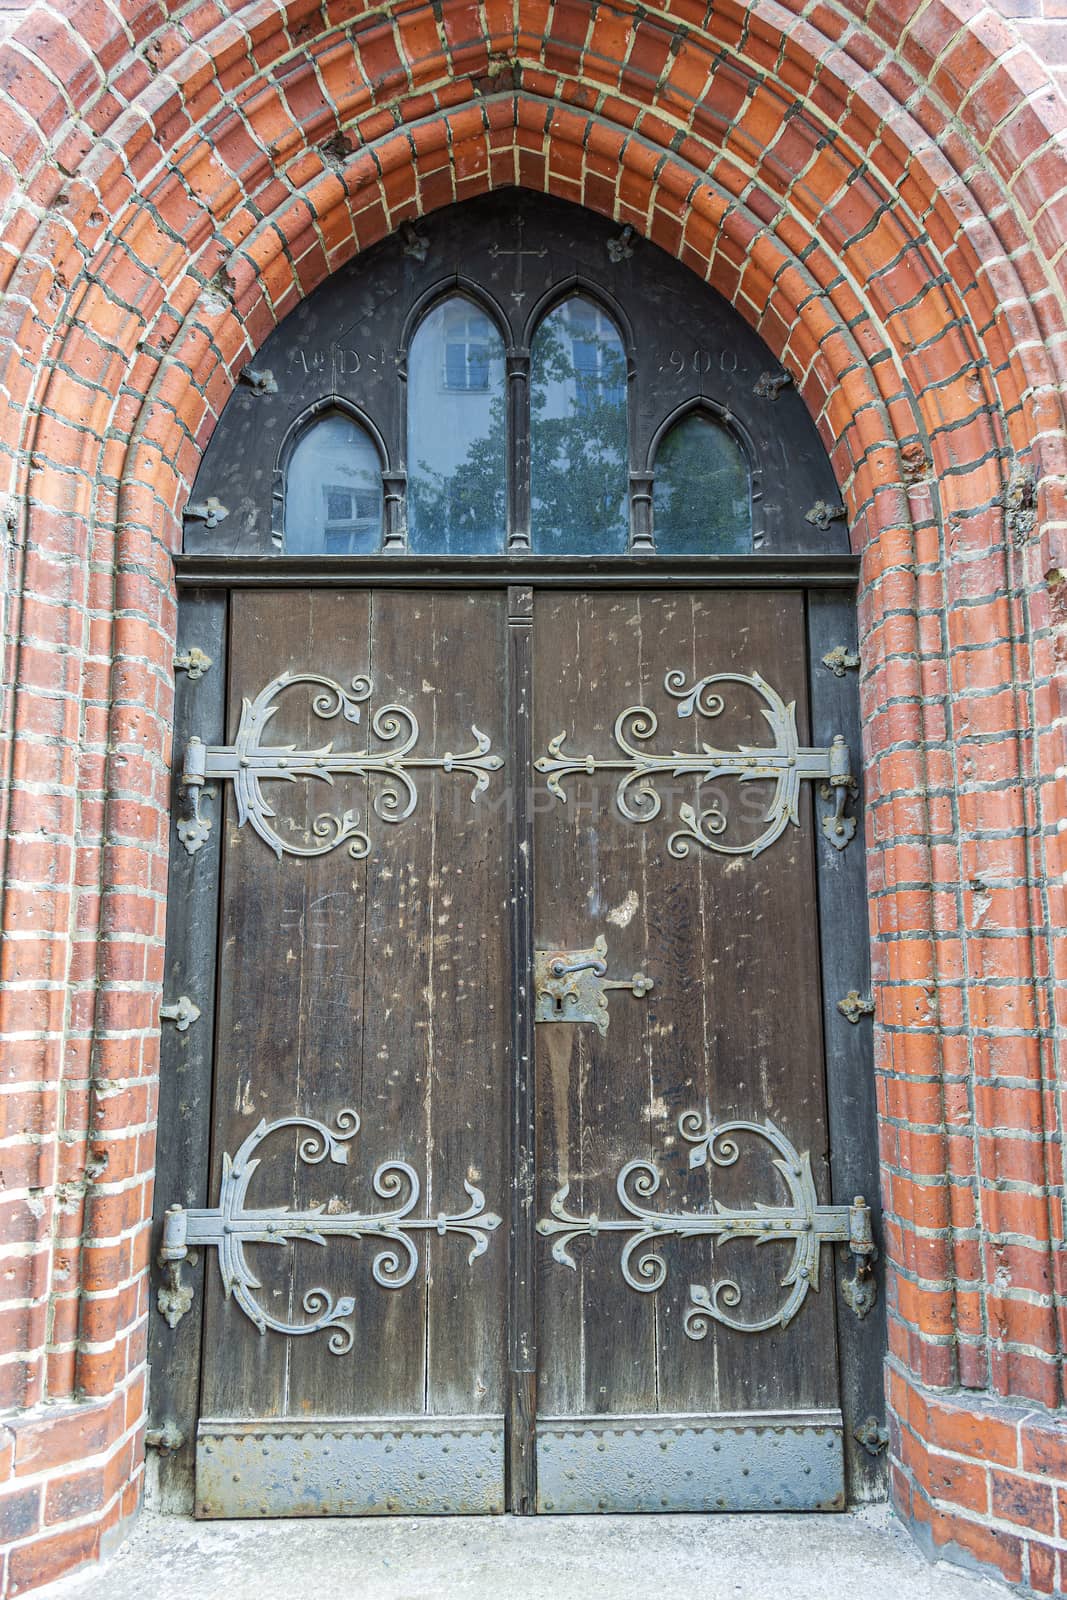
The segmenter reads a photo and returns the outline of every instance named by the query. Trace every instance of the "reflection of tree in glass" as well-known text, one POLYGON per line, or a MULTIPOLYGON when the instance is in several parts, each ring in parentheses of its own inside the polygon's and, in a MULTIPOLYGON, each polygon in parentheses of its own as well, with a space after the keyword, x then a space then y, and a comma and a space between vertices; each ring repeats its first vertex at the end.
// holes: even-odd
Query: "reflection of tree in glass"
POLYGON ((534 338, 531 362, 531 486, 533 542, 535 549, 589 553, 619 553, 627 546, 627 470, 626 379, 625 358, 617 335, 600 313, 586 302, 569 301, 545 319, 534 338))
POLYGON ((752 550, 750 488, 747 464, 735 439, 714 419, 698 413, 685 418, 672 429, 660 446, 655 461, 654 500, 654 526, 656 549, 669 554, 744 553, 752 550))
MULTIPOLYGON (((534 547, 545 552, 621 552, 627 543, 627 487, 626 368, 620 341, 603 316, 587 302, 569 301, 544 320, 534 339, 531 361, 531 490, 534 547)), ((499 394, 490 401, 488 431, 469 445, 465 458, 449 473, 437 472, 421 459, 409 482, 409 512, 416 548, 459 553, 491 552, 502 547, 506 514, 505 493, 506 400, 499 394)))
MULTIPOLYGON (((503 549, 506 520, 505 480, 506 409, 504 395, 498 394, 490 401, 488 430, 469 445, 466 456, 449 474, 436 471, 423 459, 409 482, 409 518, 417 537, 412 541, 418 549, 457 554, 487 553, 503 549)), ((447 428, 447 415, 439 420, 447 428)))

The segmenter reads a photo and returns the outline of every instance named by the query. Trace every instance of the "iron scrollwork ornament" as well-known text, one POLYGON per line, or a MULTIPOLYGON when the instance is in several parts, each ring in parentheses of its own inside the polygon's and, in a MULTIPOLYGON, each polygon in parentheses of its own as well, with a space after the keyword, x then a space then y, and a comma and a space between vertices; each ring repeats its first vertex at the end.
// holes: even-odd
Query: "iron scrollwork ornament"
POLYGON ((207 840, 212 820, 202 814, 202 793, 209 778, 233 782, 239 827, 248 822, 280 859, 284 855, 307 858, 323 855, 345 842, 352 857, 360 860, 370 853, 371 840, 355 809, 321 813, 311 824, 312 843, 302 844, 284 836, 271 824, 276 814, 263 793, 262 782, 317 779, 332 785, 336 775, 383 779, 371 807, 381 821, 396 825, 412 815, 419 796, 411 773, 422 768, 473 777, 472 801, 488 787, 490 774, 503 768, 503 758, 491 752, 491 740, 473 726, 474 747, 458 754, 416 755, 420 728, 414 713, 399 704, 382 705, 371 717, 371 731, 390 748, 360 752, 335 751, 332 742, 304 752, 291 745, 268 746, 260 743, 267 726, 278 710, 278 696, 293 685, 307 685, 316 690, 310 706, 316 717, 327 720, 340 715, 352 725, 361 722, 361 707, 373 692, 370 678, 357 675, 347 688, 323 674, 286 672, 271 681, 253 700, 244 699, 236 738, 232 746, 211 746, 194 737, 187 745, 181 783, 190 803, 190 814, 178 821, 177 832, 188 853, 195 854, 207 840))
POLYGON ((705 1212, 662 1211, 648 1204, 661 1188, 662 1174, 656 1163, 641 1158, 627 1163, 616 1176, 616 1193, 623 1216, 575 1215, 565 1208, 570 1186, 565 1184, 550 1201, 551 1216, 537 1222, 537 1233, 552 1240, 552 1259, 576 1271, 571 1248, 577 1237, 613 1234, 628 1235, 619 1259, 624 1282, 640 1293, 656 1292, 666 1281, 668 1264, 654 1247, 663 1239, 708 1238, 716 1244, 746 1238, 756 1243, 791 1242, 794 1251, 781 1285, 789 1291, 785 1299, 763 1318, 744 1319, 733 1314, 743 1298, 740 1284, 733 1278, 721 1278, 709 1286, 690 1284, 683 1329, 692 1340, 704 1339, 712 1321, 749 1335, 788 1325, 799 1312, 810 1289, 818 1291, 821 1247, 836 1242, 847 1243, 856 1265, 855 1282, 862 1280, 868 1302, 856 1315, 865 1315, 874 1297, 872 1266, 875 1252, 869 1208, 861 1195, 849 1206, 823 1206, 818 1201, 808 1153, 800 1154, 774 1123, 737 1120, 713 1126, 700 1112, 685 1111, 678 1120, 679 1133, 690 1144, 689 1167, 731 1167, 739 1158, 738 1134, 750 1134, 764 1141, 777 1153, 773 1162, 789 1190, 789 1205, 771 1205, 756 1201, 746 1209, 729 1208, 717 1201, 705 1212))
POLYGON ((667 850, 675 858, 685 858, 693 842, 719 854, 756 857, 776 842, 790 823, 799 825, 798 801, 802 781, 822 781, 826 798, 833 800, 833 810, 821 819, 822 833, 835 848, 843 850, 856 833, 856 819, 845 814, 846 800, 855 787, 848 746, 840 734, 826 747, 801 747, 797 731, 795 702, 788 703, 758 674, 725 673, 706 675, 690 687, 682 670, 670 670, 664 678, 665 691, 678 701, 677 715, 685 719, 697 713, 711 719, 722 714, 725 703, 716 686, 733 682, 754 690, 764 702, 761 709, 774 737, 774 745, 722 750, 702 741, 700 751, 654 754, 645 746, 658 732, 657 713, 643 706, 629 706, 616 717, 613 735, 618 754, 570 756, 563 751, 566 732, 549 741, 548 754, 537 759, 535 769, 546 777, 550 792, 565 802, 564 778, 606 772, 620 774, 615 796, 618 810, 627 821, 646 824, 661 814, 662 798, 655 786, 657 778, 696 778, 699 786, 727 776, 745 781, 774 781, 775 787, 762 832, 750 843, 723 842, 729 819, 718 802, 703 807, 685 803, 678 807, 679 828, 668 836, 667 850))
POLYGON ((299 1213, 283 1207, 247 1209, 247 1189, 261 1158, 255 1153, 268 1138, 285 1127, 306 1130, 297 1148, 301 1162, 315 1166, 327 1157, 336 1164, 348 1164, 348 1143, 360 1129, 360 1117, 353 1109, 339 1111, 333 1129, 315 1119, 297 1116, 257 1124, 232 1157, 225 1153, 218 1206, 199 1210, 173 1206, 166 1212, 159 1261, 165 1280, 158 1294, 159 1309, 173 1328, 192 1304, 192 1290, 181 1283, 181 1265, 193 1248, 215 1247, 225 1292, 263 1335, 269 1330, 296 1337, 330 1329, 329 1352, 342 1356, 353 1347, 354 1332, 348 1320, 357 1308, 353 1295, 335 1296, 323 1286, 309 1289, 301 1299, 307 1322, 288 1322, 268 1311, 254 1296, 261 1286, 244 1254, 249 1244, 281 1245, 302 1240, 325 1247, 328 1238, 366 1239, 379 1247, 371 1265, 372 1278, 381 1289, 399 1290, 412 1280, 420 1261, 413 1234, 461 1235, 470 1239, 469 1264, 487 1251, 490 1234, 501 1225, 501 1217, 486 1210, 484 1193, 465 1179, 463 1185, 470 1203, 465 1211, 422 1217, 412 1215, 421 1197, 421 1180, 413 1167, 403 1159, 384 1162, 374 1172, 371 1183, 377 1197, 396 1204, 378 1211, 335 1212, 321 1205, 299 1213))

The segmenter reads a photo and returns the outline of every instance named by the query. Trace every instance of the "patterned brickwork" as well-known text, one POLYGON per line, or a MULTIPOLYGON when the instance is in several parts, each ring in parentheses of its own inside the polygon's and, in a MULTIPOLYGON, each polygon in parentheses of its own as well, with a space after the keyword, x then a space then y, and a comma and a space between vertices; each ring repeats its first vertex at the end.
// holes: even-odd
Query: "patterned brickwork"
POLYGON ((174 598, 170 560, 201 450, 238 375, 272 327, 333 269, 411 217, 506 184, 552 192, 628 223, 679 257, 736 305, 793 375, 832 455, 862 562, 863 697, 891 1353, 892 1451, 897 1502, 942 1547, 970 1552, 1041 1593, 1067 1583, 1063 1388, 1062 1029, 1067 1017, 1064 877, 1067 512, 1062 384, 1066 375, 1067 105, 1054 77, 1067 61, 1067 24, 1052 5, 830 0, 760 5, 532 0, 247 3, 64 0, 0 12, 0 471, 6 520, 3 871, 0 1385, 0 1528, 11 1595, 88 1557, 137 1500, 143 1451, 144 1339, 168 821, 174 598))

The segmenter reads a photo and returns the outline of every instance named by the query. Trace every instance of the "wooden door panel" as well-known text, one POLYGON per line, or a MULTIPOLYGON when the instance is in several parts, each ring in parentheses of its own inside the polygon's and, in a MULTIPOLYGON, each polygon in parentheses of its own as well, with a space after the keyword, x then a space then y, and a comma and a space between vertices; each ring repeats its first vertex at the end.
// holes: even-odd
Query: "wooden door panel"
MULTIPOLYGON (((725 778, 699 792, 693 778, 657 777, 660 814, 642 823, 623 816, 615 792, 621 773, 611 769, 567 777, 565 804, 540 791, 535 805, 536 938, 539 948, 586 948, 603 933, 611 978, 647 973, 655 987, 643 998, 614 990, 604 1037, 589 1025, 541 1023, 536 1030, 541 1218, 565 1183, 567 1213, 625 1222, 628 1208, 615 1189, 621 1171, 636 1159, 653 1165, 632 1173, 625 1194, 640 1208, 683 1212, 789 1203, 770 1148, 757 1134, 738 1133, 733 1164, 689 1163, 693 1146, 678 1130, 682 1113, 720 1123, 772 1121, 801 1153, 810 1152, 820 1199, 828 1196, 811 796, 802 784, 798 822, 760 855, 723 856, 692 841, 684 853, 668 848, 683 805, 717 802, 726 820, 722 842, 755 841, 763 828, 773 785, 725 778)), ((638 1285, 663 1280, 653 1292, 642 1292, 620 1267, 628 1234, 601 1230, 573 1241, 574 1271, 552 1260, 544 1240, 540 1282, 539 1471, 543 1509, 660 1508, 629 1487, 648 1473, 619 1443, 617 1418, 686 1419, 669 1443, 697 1471, 686 1452, 709 1419, 743 1413, 748 1421, 731 1448, 735 1462, 751 1450, 751 1414, 776 1414, 778 1428, 797 1433, 818 1504, 833 1500, 841 1466, 833 1297, 811 1293, 790 1325, 750 1334, 710 1320, 700 1341, 686 1335, 691 1287, 733 1278, 739 1289, 738 1319, 762 1320, 783 1301, 791 1244, 667 1237, 634 1254, 630 1270, 638 1285), (628 1461, 621 1488, 598 1481, 596 1466, 615 1459, 628 1461), (603 1446, 582 1459, 590 1428, 603 1446)), ((680 716, 664 680, 677 671, 689 687, 709 672, 757 673, 796 705, 801 744, 807 736, 805 617, 797 593, 543 594, 535 607, 535 750, 565 731, 566 752, 616 757, 615 720, 627 706, 654 710, 658 728, 632 721, 623 728, 633 747, 658 751, 768 746, 772 739, 756 692, 727 683, 718 716, 680 716)), ((738 1465, 731 1490, 713 1473, 697 1496, 673 1504, 754 1504, 738 1465)), ((723 1454, 721 1428, 704 1453, 723 1454)))
POLYGON ((328 810, 347 832, 335 849, 312 858, 276 853, 238 816, 233 792, 226 805, 212 1172, 216 1204, 224 1152, 232 1156, 261 1119, 310 1118, 346 1134, 321 1161, 300 1159, 308 1128, 280 1128, 255 1151, 262 1163, 249 1185, 247 1205, 326 1215, 401 1213, 392 1231, 275 1245, 249 1244, 258 1302, 289 1325, 305 1323, 333 1297, 337 1322, 314 1334, 261 1333, 209 1271, 198 1502, 204 1516, 302 1508, 316 1511, 485 1509, 501 1505, 506 1237, 491 1220, 469 1235, 455 1228, 463 1213, 505 1215, 508 820, 498 791, 470 799, 477 774, 416 763, 473 750, 479 728, 499 754, 504 727, 503 606, 498 596, 314 590, 300 593, 238 593, 231 608, 230 740, 236 736, 242 703, 285 669, 350 684, 359 673, 369 677, 344 716, 316 717, 314 684, 287 687, 259 743, 311 751, 410 748, 403 770, 263 784, 285 847, 312 848, 338 832, 320 819, 328 810), (478 1481, 465 1502, 437 1470, 448 1440, 478 1481), (257 1425, 269 1425, 270 1451, 257 1444, 257 1425), (330 1419, 331 1428, 306 1431, 308 1419, 330 1419))
MULTIPOLYGON (((383 829, 382 846, 369 857, 364 1069, 374 1107, 371 1162, 393 1158, 413 1140, 424 1149, 424 1212, 460 1212, 469 1204, 464 1182, 481 1189, 495 1215, 505 1216, 510 1185, 506 1159, 507 1035, 511 983, 507 932, 509 848, 505 772, 498 775, 493 788, 472 803, 471 780, 434 771, 419 778, 423 824, 383 829)), ((492 732, 495 750, 504 749, 504 607, 500 595, 473 597, 444 592, 411 595, 392 591, 376 596, 373 645, 376 691, 385 700, 417 705, 425 744, 431 750, 467 750, 473 745, 472 728, 492 732)), ((414 1387, 394 1409, 469 1414, 503 1411, 503 1312, 507 1247, 502 1227, 487 1254, 467 1267, 468 1240, 426 1236, 419 1313, 422 1359, 414 1387)), ((406 1331, 389 1304, 379 1304, 379 1316, 395 1318, 377 1329, 382 1351, 400 1347, 406 1331)))
POLYGON ((503 592, 322 590, 237 593, 231 601, 227 738, 236 752, 256 696, 283 671, 324 680, 282 686, 257 748, 312 753, 287 782, 263 781, 268 814, 244 818, 230 773, 213 803, 223 843, 210 1206, 217 1208, 241 1175, 223 1160, 251 1152, 242 1206, 320 1218, 323 1241, 254 1238, 246 1253, 258 1283, 228 1298, 209 1251, 196 1503, 200 1516, 490 1510, 504 1507, 505 1410, 522 1426, 508 1383, 508 1215, 513 1210, 508 1080, 521 1081, 523 1049, 508 1046, 517 994, 511 960, 513 853, 533 849, 537 947, 580 952, 605 939, 607 1026, 540 1021, 535 1028, 537 1339, 536 1508, 551 1511, 806 1507, 842 1503, 842 1449, 833 1294, 830 1249, 815 1250, 812 1290, 783 1322, 793 1244, 653 1227, 658 1214, 686 1218, 788 1207, 808 1157, 818 1202, 829 1200, 815 859, 820 840, 811 783, 800 783, 796 818, 762 851, 775 784, 659 771, 620 794, 630 752, 766 749, 775 740, 756 685, 727 681, 687 707, 686 696, 706 673, 757 674, 795 708, 800 746, 809 738, 805 599, 794 591, 542 591, 534 597, 533 748, 580 758, 553 795, 543 774, 516 773, 508 736, 507 603, 503 592), (333 751, 404 751, 401 763, 322 782, 312 755, 332 742, 333 751), (530 783, 531 838, 515 833, 514 781, 530 783), (473 761, 485 734, 507 771, 473 761), (694 1285, 713 1314, 694 1319, 694 1285))
MULTIPOLYGON (((608 1208, 615 1173, 631 1158, 650 1155, 648 1002, 612 995, 610 1031, 603 1039, 594 1026, 539 1024, 536 1029, 539 1215, 546 1216, 551 1196, 562 1184, 569 1184, 568 1206, 579 1212, 608 1208)), ((646 830, 613 824, 610 777, 573 784, 564 805, 540 787, 534 793, 535 937, 538 948, 585 949, 604 933, 613 975, 648 971, 646 830)), ((584 1251, 577 1279, 557 1267, 540 1277, 538 1410, 541 1416, 639 1410, 656 1381, 655 1322, 644 1299, 626 1288, 610 1249, 584 1251)), ((641 660, 636 631, 639 607, 626 596, 536 595, 534 615, 534 750, 540 753, 562 729, 577 752, 608 748, 615 713, 639 698, 641 660)))
MULTIPOLYGON (((334 1113, 348 1105, 360 1074, 363 958, 361 925, 365 867, 343 853, 312 860, 278 859, 248 825, 238 827, 235 798, 228 785, 216 806, 224 809, 222 898, 211 1178, 211 1203, 218 1204, 223 1154, 232 1155, 259 1121, 301 1114, 332 1122, 334 1113), (322 938, 324 896, 344 894, 349 912, 347 939, 322 938)), ((231 605, 227 740, 235 740, 243 703, 284 670, 319 672, 347 684, 365 661, 370 596, 278 595, 238 594, 231 605)), ((201 1410, 209 1417, 278 1417, 287 1413, 293 1340, 258 1333, 235 1304, 219 1293, 218 1274, 209 1269, 206 1279, 205 1367, 201 1410)), ((309 1195, 292 1131, 272 1139, 250 1199, 260 1205, 305 1206, 309 1199, 330 1201, 332 1195, 309 1195)), ((297 1320, 305 1247, 286 1250, 261 1247, 253 1252, 261 1302, 297 1320)), ((307 844, 322 785, 272 784, 266 789, 283 835, 307 844)), ((270 729, 271 740, 307 749, 325 742, 323 723, 314 728, 309 695, 295 690, 283 698, 270 729)), ((330 1280, 343 1283, 352 1267, 343 1241, 335 1242, 330 1280)))

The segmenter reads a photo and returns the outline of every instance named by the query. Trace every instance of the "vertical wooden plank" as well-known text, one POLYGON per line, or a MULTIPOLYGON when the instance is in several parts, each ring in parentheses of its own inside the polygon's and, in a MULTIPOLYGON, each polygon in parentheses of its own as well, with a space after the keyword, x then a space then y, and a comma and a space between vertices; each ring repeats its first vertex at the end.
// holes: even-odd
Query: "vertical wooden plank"
MULTIPOLYGON (((649 1154, 646 1050, 647 1002, 624 993, 612 995, 610 1031, 603 1038, 592 1024, 538 1023, 536 1033, 540 1216, 547 1216, 554 1191, 568 1183, 567 1207, 586 1213, 615 1211, 615 1175, 632 1157, 649 1154)), ((642 1411, 655 1396, 655 1310, 649 1296, 637 1294, 622 1280, 612 1240, 580 1241, 575 1274, 553 1262, 543 1241, 539 1253, 539 1414, 555 1416, 642 1411)), ((643 831, 614 814, 614 779, 600 775, 569 780, 566 804, 550 797, 542 782, 536 790, 536 940, 539 949, 588 949, 600 933, 606 937, 610 975, 623 977, 648 968, 644 915, 632 911, 641 898, 643 831)), ((539 601, 535 614, 535 754, 543 754, 550 740, 565 730, 570 751, 608 751, 616 714, 640 698, 639 597, 627 594, 553 592, 539 601)))
MULTIPOLYGON (((850 813, 857 818, 857 834, 844 852, 819 839, 817 857, 822 988, 831 1142, 831 1172, 834 1203, 848 1205, 856 1194, 863 1194, 872 1210, 876 1238, 881 1239, 880 1185, 877 1140, 877 1108, 873 1061, 873 1022, 868 1016, 851 1025, 837 1009, 837 1002, 854 989, 862 996, 871 994, 870 939, 867 917, 858 672, 854 667, 836 675, 821 659, 841 645, 852 656, 858 655, 856 603, 852 595, 826 591, 808 595, 808 617, 813 736, 817 743, 828 743, 837 732, 846 737, 859 790, 850 803, 850 813)), ((883 1498, 887 1468, 884 1454, 871 1456, 854 1435, 871 1415, 884 1425, 884 1358, 887 1340, 883 1268, 878 1264, 879 1298, 875 1308, 860 1322, 840 1294, 842 1281, 854 1268, 842 1249, 837 1277, 837 1307, 849 1501, 883 1498)))
MULTIPOLYGON (((827 1142, 813 860, 816 824, 810 784, 804 784, 799 798, 799 827, 790 825, 770 848, 754 857, 721 855, 696 845, 678 862, 664 848, 657 858, 652 903, 672 906, 661 939, 677 917, 692 927, 690 988, 676 995, 665 981, 654 998, 661 1028, 654 1079, 655 1099, 665 1110, 657 1137, 665 1173, 665 1203, 678 1196, 685 1211, 706 1209, 713 1200, 733 1209, 786 1202, 787 1194, 769 1147, 755 1135, 738 1135, 739 1158, 731 1166, 688 1169, 689 1146, 678 1136, 677 1117, 684 1110, 705 1111, 716 1124, 739 1118, 760 1126, 769 1118, 801 1153, 809 1153, 820 1199, 828 1200, 827 1142)), ((714 1324, 700 1343, 686 1337, 683 1327, 689 1286, 732 1277, 741 1286, 738 1320, 759 1320, 782 1304, 791 1244, 736 1241, 721 1247, 673 1239, 663 1246, 668 1278, 659 1296, 659 1401, 662 1411, 751 1411, 834 1407, 837 1397, 833 1320, 828 1295, 810 1294, 793 1323, 754 1334, 714 1324)), ((808 740, 803 598, 798 592, 737 591, 694 593, 685 623, 659 634, 647 660, 649 696, 662 713, 657 748, 712 746, 726 750, 767 747, 772 739, 757 691, 740 683, 719 685, 724 707, 718 715, 678 719, 663 688, 666 671, 683 666, 691 684, 710 673, 758 674, 788 702, 795 701, 799 742, 808 740)), ((730 777, 666 800, 665 823, 684 798, 707 805, 714 797, 727 820, 723 843, 752 842, 762 831, 775 786, 730 777)), ((829 1282, 829 1257, 824 1251, 820 1281, 829 1282)))
MULTIPOLYGON (((304 1114, 332 1126, 342 1110, 357 1110, 363 1125, 349 1144, 345 1167, 326 1160, 312 1166, 296 1158, 299 1135, 281 1134, 260 1175, 267 1194, 269 1160, 281 1178, 283 1161, 292 1161, 287 1202, 295 1210, 355 1208, 369 1198, 365 1106, 358 1091, 364 1080, 362 1016, 366 1002, 366 956, 369 859, 353 859, 345 845, 313 858, 260 859, 262 872, 273 873, 272 892, 283 898, 277 928, 267 933, 256 1026, 270 1013, 261 1061, 275 1080, 270 1091, 283 1116, 287 1100, 304 1114), (292 1051, 271 1059, 273 1038, 292 1041, 292 1051)), ((306 610, 302 626, 291 596, 279 595, 270 621, 291 652, 292 670, 318 672, 347 688, 358 675, 373 673, 372 596, 366 591, 319 590, 299 597, 306 610)), ((330 1238, 325 1248, 301 1243, 258 1251, 258 1257, 277 1255, 277 1264, 265 1263, 287 1286, 289 1320, 298 1324, 308 1320, 304 1297, 319 1289, 356 1296, 355 1329, 360 1338, 366 1302, 376 1296, 369 1274, 369 1252, 359 1241, 330 1238)), ((359 1358, 335 1355, 325 1334, 286 1338, 269 1332, 266 1338, 283 1346, 285 1378, 279 1415, 344 1415, 359 1358)), ((326 812, 338 817, 352 807, 373 840, 364 783, 341 775, 330 785, 315 779, 275 785, 272 797, 283 829, 301 844, 315 842, 315 821, 326 812)), ((358 726, 339 715, 324 719, 313 714, 314 692, 305 687, 288 692, 266 738, 312 750, 331 742, 336 750, 359 750, 367 744, 371 702, 363 704, 358 726)), ((245 988, 255 991, 246 969, 245 988)))
MULTIPOLYGON (((223 1153, 232 1153, 259 1122, 303 1114, 331 1124, 341 1108, 362 1109, 353 1092, 360 1084, 365 866, 341 848, 316 858, 278 857, 248 824, 238 827, 233 793, 226 792, 219 987, 210 1192, 217 1201, 223 1153)), ((239 592, 232 598, 228 739, 234 738, 243 697, 253 697, 281 672, 317 672, 346 684, 367 668, 369 602, 365 592, 239 592)), ((261 1336, 234 1303, 223 1299, 217 1263, 208 1263, 203 1415, 219 1417, 286 1416, 295 1395, 322 1415, 342 1401, 351 1375, 320 1334, 290 1339, 271 1331, 261 1336)), ((328 1162, 311 1168, 298 1160, 299 1133, 289 1128, 270 1138, 249 1188, 248 1206, 354 1205, 363 1164, 362 1133, 353 1141, 347 1169, 328 1162)), ((335 1240, 328 1251, 307 1243, 249 1247, 249 1259, 262 1284, 257 1298, 288 1321, 306 1320, 302 1302, 307 1289, 322 1284, 339 1293, 360 1282, 361 1262, 357 1243, 335 1240)), ((362 805, 359 780, 340 778, 332 787, 316 779, 264 785, 278 832, 303 846, 314 842, 313 823, 321 812, 362 805)), ((351 745, 363 732, 344 720, 313 715, 313 689, 297 684, 281 693, 266 742, 306 749, 333 741, 338 749, 351 745)), ((223 799, 215 810, 222 829, 223 799)))
MULTIPOLYGON (((351 999, 360 1035, 359 1063, 354 1063, 353 1090, 362 1123, 350 1204, 370 1212, 386 1206, 374 1193, 373 1176, 385 1162, 406 1162, 415 1170, 422 1193, 413 1215, 425 1210, 427 1181, 429 1052, 426 1035, 429 991, 433 976, 431 948, 434 892, 429 888, 436 835, 433 815, 420 774, 416 810, 406 821, 392 826, 378 819, 373 806, 384 785, 377 777, 361 788, 362 819, 372 843, 365 865, 365 923, 359 987, 351 999)), ((343 1402, 336 1415, 363 1417, 419 1414, 425 1408, 427 1271, 425 1240, 416 1240, 420 1263, 410 1283, 398 1288, 380 1287, 371 1276, 378 1247, 369 1239, 357 1244, 349 1282, 358 1288, 356 1318, 357 1360, 345 1359, 343 1402)), ((419 720, 419 749, 432 748, 433 732, 421 697, 411 694, 416 655, 432 661, 432 634, 424 595, 411 595, 402 623, 380 591, 367 594, 367 671, 372 687, 360 735, 361 748, 380 750, 389 746, 374 730, 374 714, 391 703, 411 710, 419 720)), ((300 1386, 301 1403, 315 1415, 322 1403, 314 1388, 300 1386)), ((393 1204, 407 1198, 406 1182, 393 1204)))
POLYGON ((507 1419, 508 1453, 508 1509, 517 1514, 532 1514, 536 1505, 536 1456, 534 1448, 537 1370, 536 1293, 537 1272, 534 1229, 536 1221, 536 1124, 532 974, 533 960, 533 842, 530 811, 533 754, 532 703, 533 592, 525 586, 512 586, 507 590, 509 773, 512 821, 511 848, 511 941, 512 947, 510 1120, 511 1192, 508 1339, 509 1386, 507 1419))
MULTIPOLYGON (((179 785, 185 747, 194 734, 205 742, 218 741, 223 734, 226 678, 226 596, 216 591, 190 591, 180 597, 177 653, 197 648, 210 658, 211 666, 198 678, 176 671, 172 765, 171 822, 164 1000, 171 1003, 184 993, 200 1007, 200 1019, 182 1033, 166 1020, 161 1026, 158 1122, 152 1262, 161 1243, 163 1213, 170 1205, 203 1206, 207 1201, 221 829, 218 819, 200 852, 190 857, 177 836, 177 822, 188 813, 179 785)), ((192 1508, 194 1447, 200 1376, 204 1266, 183 1266, 183 1280, 194 1288, 193 1308, 172 1330, 155 1307, 155 1293, 163 1279, 155 1266, 149 1327, 149 1429, 176 1429, 183 1439, 181 1446, 158 1456, 158 1493, 162 1511, 187 1514, 192 1508)))
MULTIPOLYGON (((473 776, 440 770, 415 772, 418 800, 413 814, 395 826, 373 817, 374 846, 368 862, 368 928, 363 1016, 365 1172, 385 1161, 407 1161, 418 1173, 423 1193, 412 1215, 458 1214, 469 1204, 465 1181, 482 1190, 488 1211, 507 1216, 507 1017, 510 983, 507 925, 508 869, 504 772, 493 773, 488 790, 472 800, 473 776)), ((417 1241, 421 1264, 411 1283, 364 1300, 362 1332, 368 1350, 389 1353, 387 1360, 367 1361, 349 1391, 349 1415, 500 1415, 504 1412, 506 1227, 491 1235, 486 1253, 469 1262, 470 1240, 424 1231, 417 1241)), ((476 727, 490 738, 495 754, 506 756, 503 594, 377 591, 372 606, 375 714, 392 704, 412 710, 420 730, 413 756, 440 756, 472 749, 476 727)), ((386 816, 389 778, 375 778, 371 789, 386 816)), ((383 721, 371 742, 386 755, 391 744, 383 721)))
MULTIPOLYGON (((492 776, 488 790, 475 797, 470 776, 437 772, 425 786, 425 801, 436 835, 433 879, 428 883, 434 968, 423 1011, 432 1045, 428 1053, 429 1111, 426 1213, 463 1211, 469 1204, 464 1180, 482 1190, 487 1208, 503 1219, 485 1254, 470 1262, 470 1242, 461 1236, 426 1236, 427 1349, 425 1410, 431 1415, 502 1415, 506 1405, 506 1294, 509 1167, 507 1144, 508 1037, 511 973, 508 930, 509 853, 506 790, 509 772, 505 678, 506 628, 504 594, 451 592, 431 596, 432 648, 420 661, 418 681, 408 665, 411 692, 427 693, 427 681, 434 683, 432 720, 426 720, 430 752, 471 750, 476 728, 487 735, 506 767, 492 776)), ((396 619, 392 633, 404 649, 408 600, 395 594, 388 597, 396 619)))

